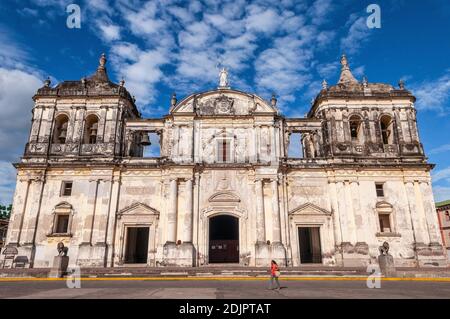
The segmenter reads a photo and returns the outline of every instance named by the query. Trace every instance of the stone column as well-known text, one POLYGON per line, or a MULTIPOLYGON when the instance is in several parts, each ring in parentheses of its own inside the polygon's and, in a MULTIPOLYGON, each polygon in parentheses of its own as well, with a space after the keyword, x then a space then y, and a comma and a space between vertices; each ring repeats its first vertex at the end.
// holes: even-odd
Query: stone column
POLYGON ((193 230, 193 244, 195 248, 196 246, 197 251, 197 255, 195 259, 196 263, 194 266, 198 266, 204 264, 199 259, 200 253, 199 251, 201 243, 199 236, 200 232, 200 213, 199 209, 200 205, 200 173, 195 171, 195 179, 193 193, 193 230))
POLYGON ((340 213, 338 203, 336 187, 336 183, 334 182, 329 182, 329 192, 332 210, 333 212, 332 219, 333 217, 333 226, 335 241, 336 246, 340 246, 342 242, 341 226, 340 217, 340 213))
POLYGON ((170 190, 169 201, 170 203, 168 215, 167 232, 167 242, 171 242, 175 243, 176 241, 177 219, 177 184, 177 180, 178 179, 174 178, 170 180, 170 190))
POLYGON ((429 237, 430 239, 430 244, 439 245, 442 243, 442 238, 440 234, 438 218, 434 207, 433 202, 434 201, 432 192, 431 187, 428 182, 419 182, 420 191, 422 198, 423 206, 425 214, 425 218, 428 226, 429 237))
POLYGON ((192 243, 193 235, 193 180, 191 179, 187 179, 185 184, 186 190, 186 211, 184 220, 183 243, 192 243))
POLYGON ((281 233, 280 210, 279 206, 280 206, 279 196, 278 191, 278 179, 273 179, 271 182, 273 196, 272 201, 273 213, 272 217, 273 237, 273 241, 271 247, 271 258, 275 259, 280 265, 285 266, 287 265, 286 254, 286 250, 282 242, 281 233))
POLYGON ((411 225, 412 223, 416 244, 428 244, 429 240, 427 232, 424 228, 424 224, 421 221, 419 210, 416 199, 416 194, 415 190, 414 181, 405 181, 405 186, 407 194, 409 205, 409 209, 411 217, 411 225))
POLYGON ((336 181, 335 186, 336 184, 336 196, 338 207, 339 212, 339 216, 342 239, 342 243, 350 243, 351 241, 350 232, 348 226, 348 215, 347 211, 348 209, 346 203, 346 197, 344 188, 345 186, 343 181, 336 181))
POLYGON ((31 131, 30 135, 29 142, 32 143, 38 142, 40 128, 43 116, 44 108, 46 107, 40 106, 39 107, 35 107, 32 111, 33 115, 31 131))
POLYGON ((77 120, 75 124, 76 124, 78 129, 74 130, 73 142, 74 144, 78 144, 78 154, 81 155, 83 141, 84 129, 84 119, 86 115, 86 107, 81 107, 77 110, 76 114, 78 114, 77 120))
POLYGON ((270 257, 269 245, 266 244, 265 224, 264 202, 263 183, 262 179, 256 179, 255 182, 256 204, 256 233, 255 256, 255 266, 265 266, 269 263, 270 257))
POLYGON ((280 215, 279 204, 280 204, 279 200, 278 187, 278 180, 274 178, 271 182, 273 197, 273 214, 272 218, 273 228, 273 242, 276 243, 281 243, 281 232, 280 215))
POLYGON ((76 130, 75 132, 75 127, 77 120, 77 116, 76 118, 78 107, 76 106, 72 106, 70 107, 68 125, 66 134, 66 144, 69 144, 73 142, 76 135, 75 136, 76 130))
POLYGON ((369 257, 369 251, 368 240, 369 242, 368 233, 366 227, 369 226, 366 214, 362 210, 361 205, 360 186, 358 181, 354 180, 350 182, 350 196, 352 200, 353 220, 356 233, 356 238, 355 251, 363 258, 369 257))
POLYGON ((121 179, 120 172, 113 173, 111 192, 110 195, 108 216, 108 225, 105 236, 106 244, 105 263, 105 267, 113 267, 116 254, 115 249, 115 243, 117 215, 120 197, 121 179))
POLYGON ((257 243, 265 243, 265 237, 266 239, 265 232, 265 225, 264 204, 263 183, 262 179, 258 179, 255 181, 256 203, 256 230, 257 234, 256 239, 257 239, 257 243))
POLYGON ((259 125, 256 126, 255 135, 255 155, 256 162, 260 162, 261 158, 260 155, 261 147, 260 143, 260 139, 261 133, 260 135, 261 130, 261 126, 259 125))
POLYGON ((101 106, 100 109, 101 109, 100 113, 100 117, 98 122, 97 141, 97 142, 101 143, 105 143, 106 131, 107 115, 109 108, 108 106, 101 106))
POLYGON ((344 191, 347 210, 346 212, 347 214, 348 229, 350 233, 351 243, 354 244, 357 242, 357 238, 355 222, 355 216, 352 197, 355 196, 350 189, 350 181, 344 181, 344 191))

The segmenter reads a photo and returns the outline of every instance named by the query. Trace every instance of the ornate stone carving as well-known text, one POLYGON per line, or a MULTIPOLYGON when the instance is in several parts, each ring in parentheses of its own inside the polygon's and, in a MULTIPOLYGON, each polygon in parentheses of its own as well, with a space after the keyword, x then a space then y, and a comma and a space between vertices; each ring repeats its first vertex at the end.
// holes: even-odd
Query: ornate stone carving
POLYGON ((47 144, 45 143, 30 143, 28 147, 29 152, 31 153, 40 154, 44 154, 47 150, 47 144))
POLYGON ((221 96, 215 98, 209 99, 205 101, 198 104, 198 110, 201 115, 235 115, 234 103, 234 99, 230 98, 223 94, 219 95, 221 96))

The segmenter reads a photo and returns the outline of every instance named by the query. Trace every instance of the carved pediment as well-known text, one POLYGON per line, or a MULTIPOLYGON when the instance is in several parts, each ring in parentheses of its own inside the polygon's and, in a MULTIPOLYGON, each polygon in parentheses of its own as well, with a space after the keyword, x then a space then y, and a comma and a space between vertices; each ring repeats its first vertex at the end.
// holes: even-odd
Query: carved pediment
POLYGON ((376 210, 381 213, 388 213, 392 212, 393 208, 393 206, 389 203, 385 201, 381 201, 376 204, 376 210))
POLYGON ((54 211, 56 213, 64 213, 71 212, 72 210, 72 205, 67 202, 61 202, 55 206, 54 211))
POLYGON ((311 203, 305 203, 290 211, 288 215, 313 215, 330 216, 333 214, 329 211, 319 207, 311 203))
POLYGON ((195 112, 199 115, 209 116, 214 115, 229 115, 233 116, 240 115, 248 115, 254 113, 268 113, 275 114, 277 113, 277 109, 261 98, 255 95, 231 89, 222 89, 220 90, 209 91, 188 96, 173 107, 171 113, 195 112))
POLYGON ((155 215, 159 216, 160 212, 155 209, 147 205, 142 203, 136 202, 131 205, 126 207, 119 211, 118 215, 120 216, 125 215, 155 215))
POLYGON ((219 97, 211 98, 203 102, 199 103, 197 109, 201 115, 232 115, 235 113, 234 104, 234 99, 224 95, 222 93, 219 97))
POLYGON ((220 192, 211 196, 208 201, 211 202, 240 202, 240 198, 236 195, 230 192, 220 192))

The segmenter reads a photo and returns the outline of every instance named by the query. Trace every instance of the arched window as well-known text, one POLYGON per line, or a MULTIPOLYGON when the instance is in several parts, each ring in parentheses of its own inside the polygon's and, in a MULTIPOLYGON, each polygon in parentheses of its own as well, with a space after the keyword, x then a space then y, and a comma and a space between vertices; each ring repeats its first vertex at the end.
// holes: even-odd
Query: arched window
POLYGON ((85 144, 94 144, 97 142, 98 122, 98 118, 96 115, 92 114, 88 116, 87 115, 85 122, 84 143, 85 144))
POLYGON ((53 143, 60 144, 65 144, 66 141, 68 124, 69 119, 67 115, 63 114, 56 116, 55 123, 55 127, 53 137, 53 143))
POLYGON ((362 130, 362 122, 360 117, 356 115, 354 115, 350 117, 350 122, 349 120, 350 126, 350 130, 351 140, 354 142, 362 142, 363 133, 362 130))
POLYGON ((381 132, 383 144, 393 144, 394 140, 393 127, 393 121, 391 117, 387 115, 385 115, 381 117, 380 122, 381 132))

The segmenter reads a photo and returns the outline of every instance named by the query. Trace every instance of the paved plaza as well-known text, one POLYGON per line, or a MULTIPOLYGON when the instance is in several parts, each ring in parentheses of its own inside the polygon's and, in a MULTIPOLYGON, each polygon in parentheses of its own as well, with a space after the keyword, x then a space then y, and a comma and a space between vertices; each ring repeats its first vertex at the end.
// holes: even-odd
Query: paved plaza
POLYGON ((121 298, 132 299, 164 299, 168 298, 183 299, 249 299, 308 298, 386 298, 390 299, 409 298, 450 298, 450 281, 439 281, 444 279, 432 279, 428 281, 416 280, 412 281, 406 280, 381 281, 381 288, 368 288, 366 281, 362 278, 340 280, 328 278, 313 278, 281 280, 282 289, 278 291, 268 289, 268 280, 234 278, 215 280, 197 280, 192 278, 184 279, 175 279, 147 278, 99 280, 91 278, 80 282, 81 288, 68 288, 66 280, 38 280, 7 281, 4 277, 0 283, 0 298, 27 298, 86 299, 121 298))

